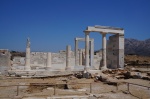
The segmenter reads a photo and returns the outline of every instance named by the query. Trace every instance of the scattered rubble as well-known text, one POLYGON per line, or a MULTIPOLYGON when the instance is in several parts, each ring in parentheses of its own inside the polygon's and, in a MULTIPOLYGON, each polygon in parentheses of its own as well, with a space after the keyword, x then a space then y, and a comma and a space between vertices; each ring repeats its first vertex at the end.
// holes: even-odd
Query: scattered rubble
POLYGON ((80 72, 76 73, 75 72, 74 76, 79 79, 83 78, 83 74, 80 72))
MULTIPOLYGON (((141 72, 135 69, 128 71, 130 70, 123 69, 125 70, 119 69, 111 70, 107 69, 109 70, 105 70, 101 72, 109 77, 120 79, 131 79, 129 78, 136 79, 144 79, 149 80, 150 78, 148 77, 150 74, 150 73, 147 73, 147 77, 143 72, 141 72)), ((102 81, 102 77, 98 77, 100 78, 96 77, 101 81, 102 81)))

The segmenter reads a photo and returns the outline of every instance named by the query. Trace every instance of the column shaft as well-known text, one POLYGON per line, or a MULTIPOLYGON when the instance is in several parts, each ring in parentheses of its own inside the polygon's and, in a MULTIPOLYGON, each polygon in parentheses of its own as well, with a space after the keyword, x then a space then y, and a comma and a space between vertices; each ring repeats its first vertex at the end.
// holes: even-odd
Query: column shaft
POLYGON ((85 66, 85 70, 88 70, 89 68, 89 32, 85 32, 85 56, 86 60, 85 58, 86 63, 85 66))
POLYGON ((47 59, 46 70, 50 70, 51 68, 51 53, 49 51, 47 54, 47 59))
POLYGON ((82 63, 82 49, 80 49, 79 52, 79 64, 81 67, 82 63))
POLYGON ((106 62, 106 33, 102 33, 102 55, 103 65, 102 69, 107 69, 106 62))
POLYGON ((90 64, 92 68, 94 65, 94 39, 92 39, 90 43, 90 64))
POLYGON ((25 65, 25 70, 31 70, 30 63, 30 39, 28 37, 27 39, 26 52, 25 65))
POLYGON ((26 48, 26 52, 25 65, 25 70, 30 70, 30 48, 28 47, 26 48))
POLYGON ((71 46, 67 45, 69 46, 66 46, 66 70, 70 70, 71 69, 70 64, 70 62, 71 58, 70 60, 71 56, 71 46))
POLYGON ((78 64, 78 40, 75 39, 75 66, 79 65, 78 64))

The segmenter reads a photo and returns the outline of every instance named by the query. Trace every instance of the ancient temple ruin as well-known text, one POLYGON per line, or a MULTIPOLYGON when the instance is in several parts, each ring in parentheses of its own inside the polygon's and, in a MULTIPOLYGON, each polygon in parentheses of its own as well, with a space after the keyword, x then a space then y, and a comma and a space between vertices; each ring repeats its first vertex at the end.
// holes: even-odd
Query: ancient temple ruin
MULTIPOLYGON (((116 36, 116 39, 119 39, 116 44, 115 42, 114 45, 114 46, 118 46, 118 48, 114 51, 116 51, 116 55, 118 56, 115 61, 117 61, 116 65, 118 66, 115 68, 123 68, 123 65, 125 65, 119 62, 121 62, 120 59, 121 56, 121 61, 124 57, 124 47, 120 47, 120 46, 124 46, 124 35, 124 30, 121 28, 112 27, 104 26, 88 26, 86 30, 84 31, 85 35, 85 50, 86 64, 85 69, 88 70, 90 69, 89 62, 89 36, 90 32, 97 32, 101 34, 102 34, 102 61, 103 67, 100 69, 107 69, 107 60, 106 55, 107 57, 106 52, 107 41, 106 38, 106 34, 111 33, 109 34, 118 35, 118 36, 116 36), (119 37, 120 34, 121 36, 121 37, 120 39, 120 35, 119 37), (121 38, 123 38, 122 40, 121 38), (120 41, 121 40, 121 43, 120 41)), ((111 69, 111 66, 115 67, 111 64, 109 64, 111 69)), ((107 51, 112 51, 113 49, 109 50, 107 51)), ((109 42, 113 42, 112 40, 109 42)))
MULTIPOLYGON (((114 68, 112 69, 120 68, 124 68, 124 30, 121 28, 112 27, 104 26, 89 26, 84 30, 85 36, 85 38, 77 37, 75 39, 74 51, 71 50, 71 46, 69 45, 66 46, 66 50, 62 50, 58 53, 48 52, 30 52, 30 42, 29 38, 27 39, 26 52, 26 56, 24 59, 25 62, 21 62, 26 64, 24 64, 24 69, 19 69, 22 71, 33 71, 31 72, 44 71, 48 72, 57 71, 73 71, 71 72, 78 71, 84 71, 89 72, 92 70, 98 70, 98 71, 102 69, 103 70, 109 68, 114 68), (97 32, 101 34, 102 36, 102 50, 99 52, 95 54, 94 53, 94 39, 89 37, 89 34, 92 32, 97 32), (79 41, 81 41, 85 42, 85 49, 79 49, 78 46, 79 41), (108 42, 106 39, 106 35, 109 33, 113 35, 111 36, 110 36, 108 42)), ((22 58, 20 56, 20 62, 22 58)), ((22 64, 18 64, 18 66, 20 65, 22 64)), ((17 65, 15 64, 14 64, 15 66, 17 65)))

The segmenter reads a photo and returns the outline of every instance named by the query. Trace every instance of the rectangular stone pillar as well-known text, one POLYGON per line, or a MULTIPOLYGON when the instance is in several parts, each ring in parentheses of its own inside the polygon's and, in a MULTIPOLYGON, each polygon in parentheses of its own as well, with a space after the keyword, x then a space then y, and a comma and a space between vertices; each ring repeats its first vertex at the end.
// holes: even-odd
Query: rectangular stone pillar
POLYGON ((69 46, 66 46, 66 66, 65 70, 71 70, 70 59, 71 61, 70 57, 71 59, 71 46, 67 45, 69 46))

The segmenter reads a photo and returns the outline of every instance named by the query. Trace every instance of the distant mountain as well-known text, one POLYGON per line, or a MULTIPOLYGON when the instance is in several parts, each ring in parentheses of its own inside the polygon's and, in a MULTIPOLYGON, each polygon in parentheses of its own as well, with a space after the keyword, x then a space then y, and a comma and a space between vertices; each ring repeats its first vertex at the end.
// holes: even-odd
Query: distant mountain
POLYGON ((134 54, 142 56, 150 56, 150 39, 149 39, 142 41, 135 39, 125 39, 125 52, 126 56, 128 54, 134 54))

